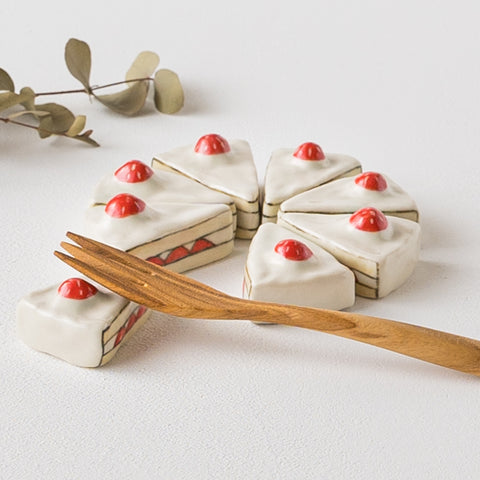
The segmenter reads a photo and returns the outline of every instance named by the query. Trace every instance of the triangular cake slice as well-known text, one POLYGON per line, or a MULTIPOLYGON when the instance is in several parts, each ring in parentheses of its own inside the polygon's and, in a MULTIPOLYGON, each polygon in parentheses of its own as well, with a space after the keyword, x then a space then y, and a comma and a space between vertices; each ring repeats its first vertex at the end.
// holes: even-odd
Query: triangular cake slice
POLYGON ((147 308, 131 302, 107 290, 99 289, 82 278, 69 278, 62 283, 40 291, 33 292, 21 299, 17 307, 17 332, 20 339, 33 349, 50 354, 72 364, 83 367, 96 367, 107 363, 115 354, 122 343, 148 319, 149 312, 147 308))
POLYGON ((153 157, 152 164, 153 169, 163 169, 182 174, 214 190, 227 194, 234 200, 237 211, 237 237, 247 239, 252 238, 259 224, 259 190, 257 174, 251 150, 249 144, 244 140, 233 139, 228 141, 219 135, 215 134, 209 134, 200 138, 195 145, 190 145, 176 148, 153 157))
POLYGON ((352 270, 356 278, 356 295, 372 298, 383 297, 403 284, 413 271, 418 259, 420 244, 420 228, 418 223, 398 217, 387 217, 378 209, 366 207, 351 215, 347 214, 331 215, 303 213, 279 213, 279 224, 310 239, 335 256, 339 261, 352 270))
POLYGON ((151 206, 160 203, 203 203, 212 204, 216 203, 228 205, 232 212, 235 230, 236 226, 236 209, 232 198, 225 194, 213 190, 185 176, 166 171, 154 170, 139 160, 132 160, 122 165, 112 174, 106 175, 95 188, 92 201, 92 205, 106 204, 111 198, 120 193, 128 193, 140 198, 151 206))
POLYGON ((106 205, 91 206, 87 211, 85 217, 85 235, 178 272, 183 272, 190 269, 205 265, 224 257, 233 251, 233 231, 232 214, 230 208, 223 204, 158 203, 153 208, 134 195, 124 194, 115 195, 106 205))
POLYGON ((261 225, 250 245, 245 268, 243 294, 245 298, 261 301, 292 304, 296 305, 332 309, 337 310, 349 307, 355 302, 355 281, 352 272, 341 264, 331 255, 318 245, 302 236, 276 224, 269 223, 261 225))
POLYGON ((275 150, 272 154, 266 169, 262 213, 262 222, 275 222, 280 204, 293 196, 339 178, 355 175, 361 172, 361 166, 358 160, 348 155, 336 153, 324 153, 321 147, 316 143, 308 142, 302 144, 297 148, 282 148, 275 150))
POLYGON ((283 213, 290 212, 317 213, 326 214, 340 214, 353 213, 361 208, 369 206, 379 209, 386 215, 404 218, 414 221, 419 221, 418 209, 414 200, 397 184, 385 175, 375 172, 365 172, 357 176, 339 179, 292 197, 281 204, 280 209, 283 213))

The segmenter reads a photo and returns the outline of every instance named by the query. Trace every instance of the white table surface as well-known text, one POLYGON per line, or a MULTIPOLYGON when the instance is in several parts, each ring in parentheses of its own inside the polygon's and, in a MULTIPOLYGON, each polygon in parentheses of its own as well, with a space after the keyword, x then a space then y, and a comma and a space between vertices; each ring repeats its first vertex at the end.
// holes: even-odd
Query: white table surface
MULTIPOLYGON (((346 479, 477 479, 480 471, 479 379, 329 335, 279 326, 260 327, 247 322, 210 322, 169 318, 156 313, 103 369, 82 369, 29 349, 15 337, 15 305, 21 296, 72 276, 73 272, 52 256, 68 228, 77 229, 93 188, 101 176, 134 157, 149 162, 154 153, 189 143, 209 131, 250 141, 261 179, 271 150, 314 140, 328 150, 357 156, 366 170, 384 171, 413 195, 421 209, 423 236, 420 262, 412 277, 397 291, 379 302, 359 298, 353 310, 480 338, 480 227, 480 49, 478 1, 377 1, 203 2, 22 2, 2 1, 1 66, 10 73, 18 87, 28 85, 39 91, 79 87, 64 65, 62 48, 70 36, 88 41, 93 53, 92 81, 99 84, 120 80, 138 51, 149 49, 159 53, 162 66, 177 71, 186 90, 186 107, 177 116, 158 115, 151 106, 134 118, 119 117, 81 95, 52 98, 87 116, 87 123, 102 146, 98 149, 63 139, 41 140, 31 131, 0 123, 0 180, 2 227, 0 345, 0 479, 346 479)), ((232 294, 240 295, 243 265, 248 243, 238 242, 232 257, 190 275, 232 294)))

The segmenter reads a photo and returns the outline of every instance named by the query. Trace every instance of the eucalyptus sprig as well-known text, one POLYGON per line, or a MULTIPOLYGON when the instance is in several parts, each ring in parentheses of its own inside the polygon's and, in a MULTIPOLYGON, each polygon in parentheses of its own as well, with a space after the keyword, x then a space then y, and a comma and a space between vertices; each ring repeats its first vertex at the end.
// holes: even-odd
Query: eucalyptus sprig
POLYGON ((37 130, 40 137, 45 138, 55 135, 71 138, 85 142, 93 146, 100 145, 91 138, 92 130, 83 131, 86 124, 86 116, 82 115, 76 116, 64 106, 56 103, 36 104, 36 98, 43 96, 84 93, 97 100, 115 112, 126 115, 135 115, 142 109, 146 101, 150 83, 154 85, 154 104, 157 110, 163 113, 171 114, 180 110, 184 102, 183 88, 176 73, 167 69, 156 70, 160 60, 156 53, 147 51, 141 52, 136 58, 127 72, 125 80, 98 86, 90 84, 91 64, 91 51, 87 43, 76 39, 70 39, 65 46, 65 62, 70 73, 82 84, 83 88, 79 89, 45 92, 35 92, 29 87, 24 87, 16 94, 14 82, 8 73, 0 67, 0 112, 21 106, 24 110, 17 110, 7 116, 0 116, 0 121, 37 130), (95 92, 99 90, 124 84, 126 88, 116 93, 100 95, 95 92), (35 124, 27 123, 18 119, 24 116, 35 120, 35 124))

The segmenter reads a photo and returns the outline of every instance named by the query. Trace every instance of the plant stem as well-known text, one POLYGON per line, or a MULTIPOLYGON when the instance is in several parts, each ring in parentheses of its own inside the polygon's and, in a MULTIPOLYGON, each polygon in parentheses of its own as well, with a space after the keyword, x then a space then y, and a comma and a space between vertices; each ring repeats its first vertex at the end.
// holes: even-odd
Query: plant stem
POLYGON ((0 121, 6 123, 10 123, 15 125, 24 127, 48 133, 48 134, 53 135, 61 136, 85 142, 93 146, 101 146, 97 142, 90 137, 92 131, 90 130, 81 135, 72 136, 68 135, 64 132, 52 132, 48 130, 41 129, 37 126, 11 119, 7 117, 0 117, 0 121))
POLYGON ((89 94, 96 90, 102 89, 129 83, 143 81, 153 81, 153 78, 149 77, 145 77, 143 78, 139 78, 121 81, 116 82, 108 84, 97 86, 92 86, 88 88, 59 91, 45 92, 35 93, 36 97, 42 96, 55 95, 70 94, 77 93, 85 93, 89 94))

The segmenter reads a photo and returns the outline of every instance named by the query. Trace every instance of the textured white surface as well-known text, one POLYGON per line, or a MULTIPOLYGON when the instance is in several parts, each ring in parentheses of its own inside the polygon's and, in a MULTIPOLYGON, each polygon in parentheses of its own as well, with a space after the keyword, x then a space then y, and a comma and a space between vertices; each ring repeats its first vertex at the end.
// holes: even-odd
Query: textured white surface
MULTIPOLYGON (((187 92, 183 113, 170 117, 157 114, 151 107, 135 118, 121 118, 82 97, 62 97, 77 114, 85 113, 101 148, 95 149, 62 140, 38 140, 33 132, 0 123, 0 185, 3 244, 0 268, 3 278, 0 301, 0 433, 0 478, 5 479, 163 478, 168 479, 375 479, 477 479, 480 468, 479 379, 315 332, 282 327, 260 327, 247 322, 210 323, 154 316, 104 369, 84 370, 30 350, 16 339, 14 312, 18 297, 69 276, 71 272, 52 256, 68 227, 76 230, 98 179, 132 157, 148 161, 154 153, 190 143, 208 131, 249 140, 261 177, 272 149, 316 140, 328 151, 341 151, 359 158, 365 169, 383 171, 415 197, 422 215, 423 239, 420 263, 411 279, 399 290, 381 301, 358 300, 352 309, 479 338, 480 222, 480 84, 478 1, 355 1, 237 2, 227 6, 221 1, 112 3, 20 2, 2 1, 2 66, 11 74, 18 87, 29 85, 38 91, 77 87, 63 64, 63 45, 70 36, 88 40, 93 50, 92 82, 100 84, 120 79, 139 50, 158 51, 162 66, 178 72, 187 92)), ((233 257, 191 275, 239 296, 247 242, 238 241, 233 257)))

